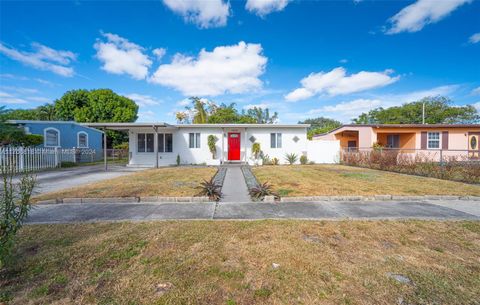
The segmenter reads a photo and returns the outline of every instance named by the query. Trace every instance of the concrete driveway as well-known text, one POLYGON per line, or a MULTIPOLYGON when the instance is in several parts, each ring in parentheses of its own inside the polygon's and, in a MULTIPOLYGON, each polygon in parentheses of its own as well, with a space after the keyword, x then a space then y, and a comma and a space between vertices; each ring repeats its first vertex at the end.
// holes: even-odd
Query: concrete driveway
POLYGON ((268 203, 132 203, 125 204, 115 203, 38 205, 34 207, 26 223, 63 223, 113 221, 136 221, 186 219, 222 219, 241 220, 264 219, 303 219, 326 220, 359 219, 367 220, 372 219, 429 219, 452 220, 480 220, 480 201, 462 201, 461 208, 456 209, 458 201, 424 201, 420 202, 400 201, 376 202, 372 201, 356 202, 330 202, 305 202, 272 204, 268 203))
POLYGON ((141 168, 131 168, 121 165, 109 165, 108 171, 104 171, 103 163, 102 165, 83 166, 61 169, 36 173, 38 186, 34 190, 34 195, 51 192, 74 187, 98 181, 117 177, 129 174, 136 171, 145 170, 141 168))

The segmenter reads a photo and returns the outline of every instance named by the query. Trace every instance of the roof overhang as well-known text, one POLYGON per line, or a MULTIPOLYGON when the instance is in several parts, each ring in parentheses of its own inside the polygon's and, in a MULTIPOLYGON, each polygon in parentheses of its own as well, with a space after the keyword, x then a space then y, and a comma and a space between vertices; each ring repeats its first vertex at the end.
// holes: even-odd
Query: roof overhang
POLYGON ((165 123, 160 122, 154 123, 119 123, 106 122, 102 123, 81 123, 81 125, 96 128, 110 130, 118 130, 116 131, 129 130, 135 128, 153 128, 151 129, 160 128, 165 128, 169 127, 172 128, 176 128, 174 127, 176 126, 165 123))

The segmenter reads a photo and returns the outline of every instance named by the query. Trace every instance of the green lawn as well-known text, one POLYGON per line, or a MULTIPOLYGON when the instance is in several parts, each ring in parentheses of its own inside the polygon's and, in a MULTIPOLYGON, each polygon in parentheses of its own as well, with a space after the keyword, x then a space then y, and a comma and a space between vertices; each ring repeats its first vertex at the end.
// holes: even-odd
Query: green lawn
POLYGON ((170 221, 166 222, 26 226, 19 233, 14 262, 9 269, 0 272, 0 300, 9 304, 256 304, 397 304, 403 299, 403 304, 476 304, 480 298, 480 222, 380 221, 307 222, 302 221, 170 221), (396 274, 406 277, 411 283, 401 283, 391 277, 396 274))
POLYGON ((253 171, 260 183, 267 182, 271 183, 280 196, 311 196, 334 195, 430 195, 465 195, 480 196, 480 186, 463 183, 424 177, 389 172, 341 165, 295 165, 291 166, 268 166, 254 167, 253 171))

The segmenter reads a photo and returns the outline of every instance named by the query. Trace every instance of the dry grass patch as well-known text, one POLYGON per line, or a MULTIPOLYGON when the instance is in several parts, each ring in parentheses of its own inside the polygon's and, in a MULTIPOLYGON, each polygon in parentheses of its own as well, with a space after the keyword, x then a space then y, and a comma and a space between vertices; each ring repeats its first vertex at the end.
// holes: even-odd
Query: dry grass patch
POLYGON ((260 182, 269 182, 281 196, 310 196, 333 195, 379 195, 383 194, 402 195, 471 195, 480 196, 480 186, 431 178, 401 174, 383 171, 339 165, 294 165, 292 166, 265 166, 252 168, 254 173, 260 182))
POLYGON ((195 189, 204 179, 209 179, 216 174, 217 169, 213 167, 170 167, 147 170, 116 178, 93 183, 79 187, 41 195, 34 197, 34 201, 58 198, 97 197, 119 197, 142 196, 193 196, 199 191, 195 189))
POLYGON ((291 221, 252 221, 246 222, 206 221, 172 222, 26 226, 20 232, 13 265, 0 273, 0 303, 5 300, 10 304, 272 304, 397 304, 402 299, 404 304, 475 304, 480 298, 480 222, 440 222, 418 221, 403 222, 375 221, 313 222, 291 221), (401 284, 387 274, 399 274, 411 280, 410 284, 401 284), (280 266, 274 269, 273 262, 280 266))

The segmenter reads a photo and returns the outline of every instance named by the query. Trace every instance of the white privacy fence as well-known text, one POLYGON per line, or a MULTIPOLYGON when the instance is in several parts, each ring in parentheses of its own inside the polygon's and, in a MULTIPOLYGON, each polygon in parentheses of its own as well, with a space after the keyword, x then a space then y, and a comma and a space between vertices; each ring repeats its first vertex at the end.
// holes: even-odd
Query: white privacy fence
POLYGON ((316 163, 339 163, 340 159, 340 142, 337 140, 330 141, 322 140, 312 140, 314 141, 309 140, 307 143, 307 154, 309 161, 312 161, 316 163))
POLYGON ((72 162, 76 163, 81 162, 93 162, 102 159, 102 151, 97 151, 93 149, 72 149, 50 148, 36 148, 14 147, 0 147, 0 168, 8 168, 16 172, 31 171, 35 171, 52 168, 60 167, 62 162, 72 162))

